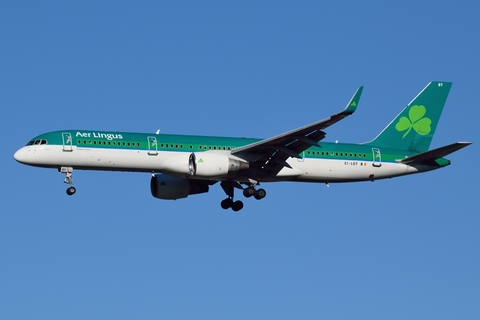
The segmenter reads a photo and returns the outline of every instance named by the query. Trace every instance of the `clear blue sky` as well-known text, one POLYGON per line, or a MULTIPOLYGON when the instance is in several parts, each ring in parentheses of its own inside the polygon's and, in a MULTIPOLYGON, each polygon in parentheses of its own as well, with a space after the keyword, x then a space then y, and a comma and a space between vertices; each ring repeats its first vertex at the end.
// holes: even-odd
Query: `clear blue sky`
POLYGON ((109 2, 105 1, 3 1, 0 5, 0 86, 1 126, 0 283, 0 319, 480 319, 479 125, 480 51, 480 5, 473 1, 438 2, 426 1, 240 1, 109 2), (176 201, 159 201, 149 194, 149 174, 75 171, 76 195, 68 198, 62 176, 54 170, 27 167, 14 162, 13 153, 35 135, 53 130, 72 129, 153 132, 266 138, 324 118, 342 109, 359 85, 366 86, 356 114, 328 129, 326 141, 363 142, 370 140, 431 80, 454 82, 432 148, 459 141, 474 141, 473 145, 450 156, 453 165, 435 172, 372 183, 334 185, 281 183, 264 185, 269 195, 261 201, 245 200, 245 208, 239 213, 221 210, 219 203, 225 196, 217 184, 210 193, 176 201))

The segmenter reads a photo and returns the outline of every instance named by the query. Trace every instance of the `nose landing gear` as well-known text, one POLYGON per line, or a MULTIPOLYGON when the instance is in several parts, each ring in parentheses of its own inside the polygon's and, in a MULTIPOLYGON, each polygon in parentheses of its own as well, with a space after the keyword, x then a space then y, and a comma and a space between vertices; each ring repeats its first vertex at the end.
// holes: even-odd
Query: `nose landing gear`
POLYGON ((61 167, 59 170, 60 173, 64 173, 66 175, 64 181, 64 183, 71 185, 67 188, 66 193, 70 196, 76 193, 76 189, 73 185, 73 180, 72 176, 73 168, 71 167, 61 167))

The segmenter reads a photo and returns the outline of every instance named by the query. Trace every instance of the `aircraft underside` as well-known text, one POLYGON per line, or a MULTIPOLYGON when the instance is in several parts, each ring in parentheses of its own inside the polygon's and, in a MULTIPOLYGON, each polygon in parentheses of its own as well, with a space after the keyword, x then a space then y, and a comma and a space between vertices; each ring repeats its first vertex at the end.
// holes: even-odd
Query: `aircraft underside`
POLYGON ((243 208, 243 202, 235 199, 235 190, 241 191, 244 197, 248 198, 253 197, 258 200, 263 199, 266 195, 266 190, 259 187, 261 183, 285 181, 323 183, 331 183, 371 181, 435 169, 423 166, 422 168, 396 163, 381 163, 370 161, 351 161, 312 159, 289 159, 290 168, 285 167, 274 177, 266 177, 256 180, 255 168, 250 168, 216 176, 202 176, 190 175, 183 172, 168 172, 161 165, 162 161, 161 157, 152 157, 144 153, 117 150, 113 152, 109 150, 72 148, 70 152, 64 152, 61 147, 29 147, 27 157, 36 161, 30 160, 30 165, 42 167, 56 168, 65 175, 64 182, 69 185, 66 191, 68 195, 76 194, 76 189, 73 185, 73 170, 91 170, 137 172, 147 172, 152 173, 152 179, 159 179, 151 182, 152 195, 157 198, 164 199, 178 199, 185 198, 189 195, 208 192, 208 187, 220 181, 220 185, 228 197, 221 202, 222 208, 237 211, 243 208))

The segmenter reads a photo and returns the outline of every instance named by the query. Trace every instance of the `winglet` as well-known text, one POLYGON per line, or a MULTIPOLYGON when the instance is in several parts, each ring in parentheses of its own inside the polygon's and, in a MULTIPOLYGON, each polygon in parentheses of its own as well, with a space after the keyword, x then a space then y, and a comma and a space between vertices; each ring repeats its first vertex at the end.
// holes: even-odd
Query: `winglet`
POLYGON ((346 115, 350 115, 354 113, 356 109, 358 104, 363 90, 363 86, 360 86, 355 93, 345 108, 340 114, 346 115))

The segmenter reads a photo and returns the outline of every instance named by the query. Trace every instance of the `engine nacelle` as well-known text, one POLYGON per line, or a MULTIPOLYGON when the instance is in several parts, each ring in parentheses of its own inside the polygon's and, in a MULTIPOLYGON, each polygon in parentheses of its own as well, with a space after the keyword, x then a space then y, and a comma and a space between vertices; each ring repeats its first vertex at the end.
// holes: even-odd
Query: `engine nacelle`
POLYGON ((173 175, 186 177, 195 175, 196 169, 196 165, 195 156, 193 153, 189 154, 185 153, 180 155, 170 157, 164 161, 161 166, 161 171, 173 175))
POLYGON ((204 177, 210 177, 223 176, 227 174, 232 172, 236 172, 244 169, 248 169, 249 165, 248 163, 232 159, 227 156, 228 155, 206 152, 202 152, 198 153, 193 153, 195 161, 196 166, 195 171, 195 176, 204 177))
POLYGON ((206 184, 198 181, 182 178, 178 178, 162 174, 158 174, 152 176, 150 184, 151 193, 153 197, 160 199, 169 200, 173 200, 185 198, 193 194, 205 193, 209 191, 209 186, 206 184))
POLYGON ((166 172, 172 174, 182 176, 209 177, 216 177, 223 176, 231 172, 235 172, 249 168, 249 163, 244 162, 229 158, 227 155, 223 154, 207 152, 199 152, 171 157, 162 163, 162 172, 166 172))

